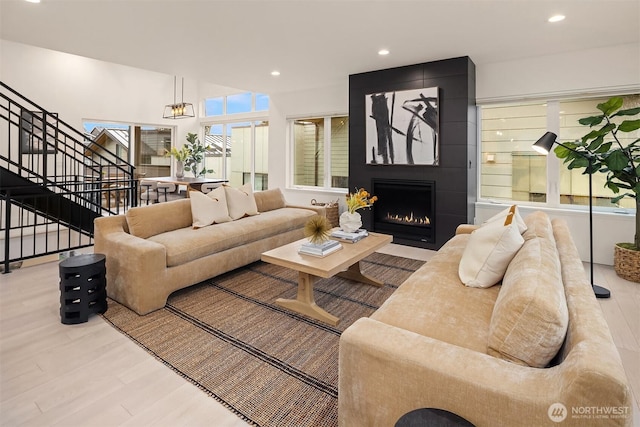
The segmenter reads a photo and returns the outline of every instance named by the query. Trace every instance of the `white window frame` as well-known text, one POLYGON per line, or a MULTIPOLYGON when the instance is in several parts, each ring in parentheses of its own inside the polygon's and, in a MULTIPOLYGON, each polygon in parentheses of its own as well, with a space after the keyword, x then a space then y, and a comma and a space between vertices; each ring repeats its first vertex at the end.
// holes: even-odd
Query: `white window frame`
MULTIPOLYGON (((494 199, 481 197, 482 175, 482 133, 482 106, 491 107, 493 103, 476 105, 478 121, 477 131, 478 145, 476 164, 480 166, 477 169, 477 202, 491 204, 507 204, 516 203, 523 206, 529 206, 537 208, 548 208, 569 211, 587 211, 587 206, 560 203, 560 168, 563 167, 561 160, 552 152, 546 158, 547 174, 547 187, 546 202, 517 201, 510 199, 494 199)), ((605 95, 601 94, 554 97, 538 100, 547 105, 546 111, 547 117, 547 131, 560 135, 560 103, 566 101, 580 99, 601 98, 627 94, 613 93, 605 95)), ((634 213, 636 209, 613 206, 609 207, 593 205, 593 212, 618 213, 627 214, 634 213)), ((525 100, 501 100, 499 104, 505 104, 509 103, 518 104, 531 103, 530 99, 525 100)))
POLYGON ((286 143, 287 149, 287 176, 286 183, 287 189, 305 190, 329 192, 343 194, 347 188, 335 187, 331 187, 331 175, 332 171, 331 156, 331 119, 338 117, 349 117, 349 113, 334 113, 314 114, 310 114, 290 116, 286 117, 287 131, 287 139, 286 143), (297 120, 310 118, 323 118, 324 122, 324 129, 330 129, 324 132, 323 141, 324 169, 323 178, 324 186, 317 186, 301 185, 295 184, 295 160, 294 128, 293 123, 297 120))

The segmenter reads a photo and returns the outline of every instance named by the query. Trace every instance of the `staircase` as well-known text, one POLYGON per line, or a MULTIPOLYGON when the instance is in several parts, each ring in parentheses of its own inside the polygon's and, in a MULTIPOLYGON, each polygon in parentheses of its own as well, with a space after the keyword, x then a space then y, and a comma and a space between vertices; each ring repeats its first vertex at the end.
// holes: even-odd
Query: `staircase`
POLYGON ((87 247, 93 245, 93 222, 96 217, 123 213, 137 202, 137 182, 134 178, 134 166, 93 142, 92 137, 73 128, 59 118, 57 114, 49 112, 26 98, 0 81, 0 244, 0 263, 8 273, 12 264, 27 259, 87 247))

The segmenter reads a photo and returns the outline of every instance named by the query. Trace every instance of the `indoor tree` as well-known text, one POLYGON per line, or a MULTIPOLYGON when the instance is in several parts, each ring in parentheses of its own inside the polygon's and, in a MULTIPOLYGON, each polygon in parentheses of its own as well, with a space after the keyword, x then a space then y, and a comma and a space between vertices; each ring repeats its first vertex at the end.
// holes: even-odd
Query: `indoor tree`
POLYGON ((623 97, 612 97, 608 101, 596 105, 601 114, 580 119, 579 124, 595 128, 577 141, 564 143, 564 147, 559 145, 554 150, 557 156, 562 159, 569 169, 584 169, 584 174, 605 173, 606 177, 605 187, 609 188, 616 196, 612 198, 612 203, 617 203, 625 197, 634 198, 636 203, 635 234, 632 244, 624 245, 629 249, 640 250, 640 219, 638 207, 640 206, 640 138, 633 140, 626 146, 622 144, 618 136, 620 132, 629 133, 640 129, 640 119, 636 118, 640 113, 640 107, 623 109, 623 97))

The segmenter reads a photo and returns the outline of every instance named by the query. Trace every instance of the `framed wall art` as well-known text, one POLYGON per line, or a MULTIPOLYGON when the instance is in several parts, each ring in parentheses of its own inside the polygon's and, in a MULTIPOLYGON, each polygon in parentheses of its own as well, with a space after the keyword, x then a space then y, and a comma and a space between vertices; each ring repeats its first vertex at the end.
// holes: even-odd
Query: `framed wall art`
POLYGON ((427 88, 399 91, 373 93, 365 96, 366 139, 366 163, 373 165, 439 165, 439 112, 438 87, 427 88))

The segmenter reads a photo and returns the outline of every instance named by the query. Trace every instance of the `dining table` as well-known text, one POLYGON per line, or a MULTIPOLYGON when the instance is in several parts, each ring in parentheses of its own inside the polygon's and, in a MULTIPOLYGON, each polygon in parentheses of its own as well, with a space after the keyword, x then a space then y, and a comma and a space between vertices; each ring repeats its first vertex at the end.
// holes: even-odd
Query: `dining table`
POLYGON ((174 183, 177 187, 181 185, 186 186, 187 192, 187 197, 189 197, 189 191, 193 190, 200 191, 203 184, 214 183, 218 183, 222 184, 228 182, 228 180, 218 178, 192 177, 162 176, 164 177, 147 177, 143 180, 149 180, 166 183, 174 183))

